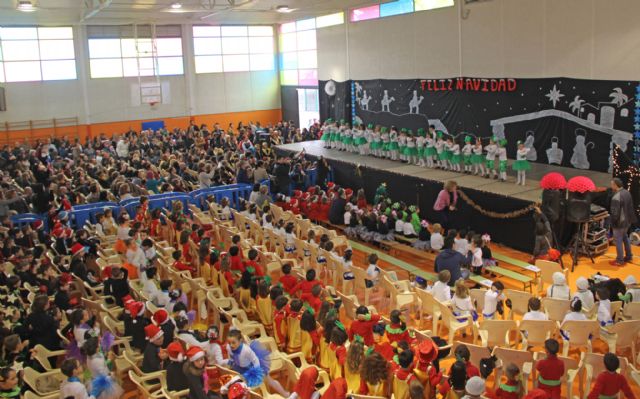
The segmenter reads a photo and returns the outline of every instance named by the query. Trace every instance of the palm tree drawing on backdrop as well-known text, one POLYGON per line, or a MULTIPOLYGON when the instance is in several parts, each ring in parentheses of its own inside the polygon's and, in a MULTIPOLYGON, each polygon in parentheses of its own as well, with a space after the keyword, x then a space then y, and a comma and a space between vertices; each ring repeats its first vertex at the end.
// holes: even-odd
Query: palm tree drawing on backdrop
POLYGON ((619 108, 621 106, 628 101, 628 96, 623 93, 621 88, 614 88, 614 91, 608 96, 612 98, 612 102, 616 104, 619 108))
POLYGON ((580 95, 576 95, 574 99, 569 105, 571 111, 580 117, 583 110, 582 105, 585 101, 585 100, 580 99, 580 95))

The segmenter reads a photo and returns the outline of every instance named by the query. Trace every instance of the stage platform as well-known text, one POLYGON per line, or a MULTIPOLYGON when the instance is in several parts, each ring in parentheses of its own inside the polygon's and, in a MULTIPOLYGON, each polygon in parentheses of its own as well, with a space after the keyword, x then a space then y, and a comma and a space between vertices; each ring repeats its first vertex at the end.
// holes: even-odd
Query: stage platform
POLYGON ((304 148, 307 154, 317 157, 321 156, 330 160, 337 160, 374 169, 378 169, 405 175, 409 175, 428 180, 443 182, 450 180, 455 180, 461 188, 470 188, 507 196, 531 202, 536 202, 540 200, 542 191, 539 186, 539 180, 546 174, 552 171, 560 172, 568 179, 578 175, 590 177, 597 186, 608 187, 612 175, 600 172, 582 170, 531 162, 532 170, 528 172, 525 186, 515 185, 515 172, 510 168, 514 160, 509 160, 508 181, 504 182, 466 174, 405 164, 401 162, 350 153, 333 149, 324 149, 322 140, 313 141, 281 145, 276 148, 287 151, 298 152, 304 148))
POLYGON ((334 179, 339 185, 357 190, 363 188, 370 204, 373 200, 376 189, 382 182, 386 182, 388 191, 393 201, 403 201, 408 204, 417 204, 420 209, 420 215, 431 223, 440 222, 443 215, 433 210, 433 204, 445 181, 455 180, 470 202, 460 199, 456 211, 449 215, 448 226, 458 229, 468 229, 480 234, 489 233, 493 241, 524 252, 531 252, 534 245, 534 222, 531 211, 519 216, 514 216, 513 212, 520 211, 541 200, 542 191, 539 187, 539 179, 550 171, 557 171, 562 173, 568 178, 578 175, 586 175, 593 179, 596 185, 605 187, 609 185, 610 178, 608 174, 533 163, 525 186, 515 184, 514 172, 509 168, 509 177, 507 182, 500 182, 496 180, 460 173, 409 165, 399 162, 324 148, 322 141, 314 141, 276 146, 276 153, 286 155, 292 155, 303 150, 312 158, 323 157, 328 160, 332 168, 334 179), (478 207, 485 211, 500 213, 501 217, 490 216, 485 212, 478 211, 478 207))

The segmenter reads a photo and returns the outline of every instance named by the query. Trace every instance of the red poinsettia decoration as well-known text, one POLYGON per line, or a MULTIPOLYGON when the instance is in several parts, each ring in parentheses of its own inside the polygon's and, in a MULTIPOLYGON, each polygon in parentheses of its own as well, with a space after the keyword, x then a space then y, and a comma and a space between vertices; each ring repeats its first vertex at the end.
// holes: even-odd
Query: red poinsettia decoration
POLYGON ((590 178, 583 176, 577 176, 570 179, 567 183, 567 189, 571 192, 576 192, 583 193, 591 191, 594 191, 596 187, 594 182, 590 178))
POLYGON ((542 189, 553 190, 561 190, 566 188, 567 182, 564 176, 557 172, 550 172, 543 177, 540 182, 540 186, 542 189))

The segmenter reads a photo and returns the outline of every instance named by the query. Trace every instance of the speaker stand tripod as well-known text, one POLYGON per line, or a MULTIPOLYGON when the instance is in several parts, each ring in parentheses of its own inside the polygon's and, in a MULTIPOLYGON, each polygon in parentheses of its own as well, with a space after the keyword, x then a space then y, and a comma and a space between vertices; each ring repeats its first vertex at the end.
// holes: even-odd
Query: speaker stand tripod
POLYGON ((586 242, 586 238, 588 227, 589 222, 581 222, 576 224, 578 224, 578 228, 571 241, 568 248, 571 248, 572 254, 572 265, 571 272, 573 272, 578 262, 579 254, 583 254, 589 257, 592 263, 595 263, 593 256, 586 242))

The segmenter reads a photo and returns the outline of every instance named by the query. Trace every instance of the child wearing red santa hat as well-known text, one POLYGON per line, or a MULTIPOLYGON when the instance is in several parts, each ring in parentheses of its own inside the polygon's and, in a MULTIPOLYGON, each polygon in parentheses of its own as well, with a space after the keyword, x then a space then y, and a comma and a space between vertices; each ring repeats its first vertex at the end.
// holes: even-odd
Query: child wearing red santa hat
POLYGON ((175 328, 175 323, 168 313, 166 309, 159 309, 153 314, 152 318, 154 323, 163 331, 164 337, 163 342, 161 346, 163 348, 167 348, 169 344, 173 341, 175 328))
POLYGON ((182 346, 179 342, 175 341, 170 343, 166 349, 169 360, 166 368, 167 372, 167 376, 166 377, 168 390, 173 391, 181 391, 189 388, 183 369, 186 358, 184 350, 182 346))

